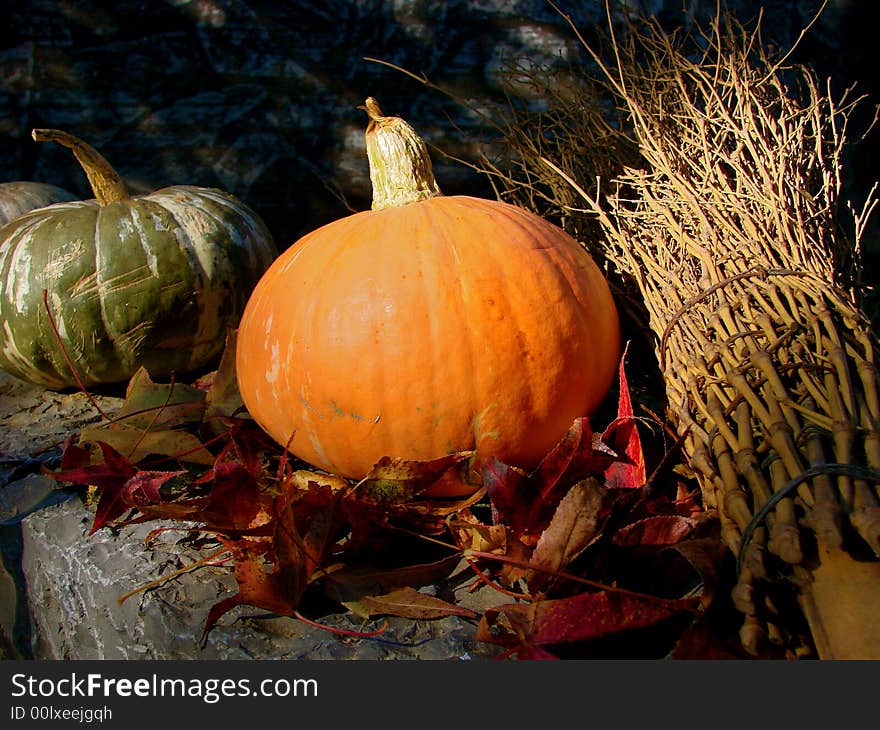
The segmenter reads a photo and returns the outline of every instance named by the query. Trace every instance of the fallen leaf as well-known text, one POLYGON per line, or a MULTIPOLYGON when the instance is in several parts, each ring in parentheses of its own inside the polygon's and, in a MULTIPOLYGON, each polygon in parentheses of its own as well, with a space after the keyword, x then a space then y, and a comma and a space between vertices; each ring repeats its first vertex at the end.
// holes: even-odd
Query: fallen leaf
POLYGON ((676 513, 682 515, 691 517, 703 514, 704 510, 700 502, 699 496, 700 492, 699 487, 694 487, 690 489, 682 482, 678 482, 676 488, 676 495, 674 505, 676 513))
POLYGON ((608 508, 614 496, 593 477, 580 481, 572 486, 560 502, 549 525, 543 532, 536 546, 530 562, 535 568, 528 580, 530 592, 538 592, 552 579, 554 573, 565 569, 582 551, 586 549, 601 532, 601 528, 608 516, 608 508))
POLYGON ((679 554, 689 563, 699 576, 701 587, 699 599, 702 608, 707 608, 713 600, 718 586, 722 563, 728 551, 718 535, 686 540, 670 545, 665 549, 679 554))
POLYGON ((202 643, 223 615, 240 605, 251 605, 283 616, 293 616, 296 609, 296 602, 289 599, 279 588, 280 583, 277 572, 266 571, 261 555, 252 551, 251 547, 230 545, 234 561, 234 574, 238 587, 238 591, 214 604, 208 612, 203 626, 202 643))
POLYGON ((293 488, 301 490, 307 490, 310 485, 327 486, 334 492, 340 492, 352 488, 352 483, 345 479, 337 476, 308 470, 297 470, 290 473, 288 478, 293 488))
POLYGON ((217 419, 223 417, 234 417, 245 407, 237 383, 235 364, 235 356, 237 340, 237 330, 228 329, 225 345, 218 368, 212 375, 210 382, 206 390, 206 410, 202 421, 216 432, 224 429, 222 422, 217 424, 217 419))
POLYGON ((336 513, 336 500, 330 500, 325 503, 324 508, 313 515, 305 529, 300 547, 305 558, 305 567, 304 578, 307 582, 325 563, 328 551, 332 544, 332 536, 338 524, 335 519, 336 513))
POLYGON ((534 473, 529 477, 542 501, 549 501, 554 490, 563 489, 585 477, 591 471, 595 472, 594 461, 593 433, 587 418, 576 418, 563 437, 540 462, 534 473))
MULTIPOLYGON (((459 467, 469 462, 474 452, 459 452, 432 460, 420 461, 409 460, 393 457, 384 457, 378 461, 363 479, 355 487, 360 496, 378 503, 401 503, 411 500, 417 495, 427 492, 441 480, 450 478, 459 473, 459 467)), ((472 487, 470 491, 474 491, 476 487, 472 487)))
POLYGON ((60 467, 61 472, 69 471, 74 469, 86 467, 91 463, 92 455, 91 451, 87 448, 80 446, 74 442, 74 436, 70 435, 63 444, 60 467))
POLYGON ((187 428, 195 428, 200 424, 205 412, 205 393, 195 387, 178 383, 160 384, 153 381, 145 370, 141 367, 129 381, 124 402, 111 421, 84 427, 80 434, 80 443, 107 443, 133 463, 138 463, 151 454, 176 458, 195 464, 211 465, 215 457, 206 450, 199 438, 187 428))
POLYGON ((531 507, 532 501, 530 497, 528 474, 522 470, 508 465, 493 456, 479 463, 479 471, 491 505, 493 523, 507 525, 515 535, 522 534, 530 528, 531 507))
POLYGON ((451 516, 447 521, 447 526, 454 537, 458 547, 463 550, 473 550, 481 552, 505 554, 507 550, 507 531, 505 525, 486 525, 479 521, 469 510, 465 509, 451 516))
POLYGON ((271 541, 239 540, 220 539, 229 549, 234 559, 234 573, 238 588, 235 594, 221 600, 210 609, 203 627, 203 642, 219 619, 229 611, 240 605, 250 605, 279 615, 292 616, 296 613, 303 592, 307 583, 307 558, 301 547, 302 541, 295 528, 292 508, 280 501, 276 505, 273 535, 271 541))
POLYGON ((509 604, 486 610, 478 628, 478 640, 501 644, 510 648, 523 647, 527 653, 537 647, 549 651, 549 647, 594 639, 655 625, 683 612, 692 612, 696 602, 692 599, 669 600, 635 596, 612 591, 603 591, 594 593, 584 593, 561 599, 543 600, 528 604, 523 603, 509 604), (500 635, 494 629, 500 629, 500 635))
POLYGON ((162 430, 190 426, 200 423, 204 414, 206 394, 197 388, 183 383, 155 383, 144 368, 140 368, 129 381, 123 403, 110 422, 105 424, 105 428, 113 428, 122 425, 137 430, 162 430))
POLYGON ((98 487, 100 493, 95 518, 89 533, 90 535, 108 523, 128 511, 133 506, 126 500, 125 485, 137 472, 137 468, 108 444, 101 442, 97 442, 103 457, 103 462, 46 473, 59 482, 98 487))
MULTIPOLYGON (((551 520, 560 501, 571 486, 590 475, 605 476, 607 489, 616 489, 617 480, 613 469, 615 465, 631 467, 628 456, 621 456, 598 435, 591 430, 588 419, 579 418, 574 420, 568 431, 530 474, 491 458, 481 463, 481 475, 493 508, 493 523, 506 525, 524 544, 533 545, 551 520)), ((609 437, 613 437, 617 430, 605 430, 609 437)), ((622 421, 618 428, 625 428, 622 421)))
POLYGON ((429 535, 438 535, 446 531, 446 520, 451 512, 466 507, 479 497, 480 491, 453 502, 428 496, 431 487, 450 473, 468 470, 473 453, 461 452, 424 462, 387 458, 380 460, 364 479, 342 494, 340 500, 341 509, 352 531, 346 548, 349 554, 368 554, 380 549, 392 530, 429 535))
POLYGON ((112 445, 115 450, 123 454, 133 463, 141 462, 148 456, 153 455, 164 456, 193 464, 210 465, 214 464, 215 456, 209 452, 195 435, 185 430, 157 430, 143 431, 128 425, 119 425, 114 427, 100 426, 86 426, 81 430, 80 443, 96 443, 100 441, 112 445))
POLYGON ((123 486, 121 493, 129 506, 138 507, 157 504, 163 500, 158 489, 171 479, 185 473, 184 471, 169 472, 153 471, 137 471, 123 486))
POLYGON ((392 592, 378 596, 366 596, 354 601, 346 601, 344 605, 359 616, 366 618, 381 615, 390 615, 412 619, 430 620, 450 616, 461 616, 469 618, 478 618, 479 614, 469 609, 461 607, 417 590, 411 587, 403 587, 392 592))
POLYGON ((645 484, 647 477, 644 455, 633 409, 624 367, 626 348, 619 364, 619 389, 617 417, 608 426, 603 433, 602 441, 610 446, 620 457, 609 465, 604 473, 606 485, 609 489, 638 488, 645 484))
POLYGON ((217 455, 217 460, 231 460, 239 462, 257 478, 264 476, 263 471, 268 460, 281 454, 281 449, 271 438, 250 419, 223 417, 215 420, 218 424, 222 423, 226 428, 225 434, 226 438, 225 444, 217 455))
POLYGON ((246 530, 259 524, 267 522, 270 518, 266 510, 267 501, 261 500, 259 485, 254 475, 240 462, 230 461, 218 461, 213 467, 194 483, 212 482, 211 490, 205 498, 199 501, 200 510, 191 517, 206 524, 207 529, 221 532, 246 530))
POLYGON ((95 486, 102 488, 106 486, 118 488, 137 472, 137 468, 108 444, 102 442, 98 442, 103 460, 96 464, 84 463, 79 459, 80 451, 77 457, 78 465, 71 468, 59 470, 58 472, 47 472, 47 474, 58 481, 68 483, 95 486))

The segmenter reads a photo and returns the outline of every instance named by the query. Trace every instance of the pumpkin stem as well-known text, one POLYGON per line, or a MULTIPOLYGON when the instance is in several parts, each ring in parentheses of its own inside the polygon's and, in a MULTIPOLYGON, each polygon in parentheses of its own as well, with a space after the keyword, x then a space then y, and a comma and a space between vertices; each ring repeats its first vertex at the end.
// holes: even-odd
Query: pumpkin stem
POLYGON ((370 96, 359 109, 365 110, 370 120, 365 132, 366 146, 373 192, 372 209, 376 210, 384 208, 400 206, 442 194, 434 178, 431 160, 424 142, 410 125, 400 117, 383 115, 376 99, 370 96))
POLYGON ((64 131, 53 129, 33 129, 32 134, 33 139, 39 142, 52 141, 71 149, 85 172, 95 197, 100 204, 104 205, 129 199, 129 195, 123 180, 102 155, 91 146, 82 140, 64 131))

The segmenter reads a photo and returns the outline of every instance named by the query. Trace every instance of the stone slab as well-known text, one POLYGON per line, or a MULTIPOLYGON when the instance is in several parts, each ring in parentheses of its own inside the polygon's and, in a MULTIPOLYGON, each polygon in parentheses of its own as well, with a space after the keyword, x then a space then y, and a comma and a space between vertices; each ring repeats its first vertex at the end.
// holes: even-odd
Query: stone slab
MULTIPOLYGON (((472 659, 490 656, 491 648, 474 642, 475 623, 456 616, 427 621, 389 618, 389 629, 375 639, 347 638, 287 617, 268 616, 256 609, 243 606, 223 616, 202 647, 200 640, 204 620, 212 604, 235 591, 235 583, 229 567, 204 567, 179 576, 119 603, 120 596, 199 560, 205 554, 191 547, 183 530, 166 530, 147 543, 145 537, 158 526, 154 523, 129 526, 115 532, 105 528, 87 537, 93 515, 78 497, 30 514, 22 523, 23 560, 32 624, 34 658, 41 659, 346 659, 402 659, 447 660, 472 659)), ((321 617, 321 622, 333 627, 363 631, 378 627, 384 618, 365 622, 349 612, 321 617)), ((475 608, 482 602, 507 600, 489 589, 469 595, 462 589, 458 596, 475 608)))

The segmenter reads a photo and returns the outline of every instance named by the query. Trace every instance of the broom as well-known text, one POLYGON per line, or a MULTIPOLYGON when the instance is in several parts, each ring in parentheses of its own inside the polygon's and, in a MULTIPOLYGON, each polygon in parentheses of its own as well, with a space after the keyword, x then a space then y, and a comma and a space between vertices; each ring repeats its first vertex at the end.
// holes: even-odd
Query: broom
POLYGON ((609 140, 638 149, 640 163, 622 168, 607 191, 562 160, 587 141, 533 134, 585 111, 544 112, 540 128, 517 122, 520 176, 507 174, 508 193, 528 192, 533 205, 539 181, 566 216, 599 223, 608 262, 636 289, 645 309, 665 387, 669 418, 683 439, 685 453, 701 487, 705 508, 718 511, 724 542, 736 557, 737 582, 732 599, 743 616, 740 640, 755 655, 777 646, 796 657, 816 650, 820 658, 880 658, 880 623, 873 618, 880 601, 880 390, 877 371, 878 343, 858 298, 860 242, 875 201, 873 189, 863 208, 851 212, 855 231, 848 239, 840 226, 843 154, 848 122, 858 100, 845 93, 837 102, 807 68, 770 61, 758 34, 719 14, 709 30, 682 38, 668 35, 654 19, 643 19, 621 39, 612 34, 613 62, 605 63, 568 20, 598 67, 602 86, 611 93, 626 126, 590 121, 609 140), (798 633, 805 623, 813 642, 798 633), (555 193, 562 178, 570 190, 555 193))

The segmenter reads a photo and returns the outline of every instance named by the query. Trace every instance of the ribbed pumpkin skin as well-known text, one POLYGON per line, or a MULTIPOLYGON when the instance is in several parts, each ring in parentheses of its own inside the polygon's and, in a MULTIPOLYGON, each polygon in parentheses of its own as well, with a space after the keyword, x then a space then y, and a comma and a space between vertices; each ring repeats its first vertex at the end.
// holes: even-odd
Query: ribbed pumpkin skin
POLYGON ((29 211, 56 203, 75 200, 75 196, 59 187, 45 183, 25 181, 0 183, 0 226, 4 225, 9 221, 29 211))
POLYGON ((383 455, 422 460, 476 448, 514 465, 530 468, 558 441, 576 417, 588 414, 600 403, 613 380, 619 356, 620 336, 616 310, 606 280, 585 250, 562 230, 526 211, 505 203, 462 196, 440 196, 407 205, 358 213, 311 232, 280 256, 255 288, 243 316, 237 338, 237 375, 246 408, 259 425, 282 445, 308 463, 343 476, 360 479, 383 455))
POLYGON ((175 186, 101 206, 95 200, 61 203, 22 215, 0 229, 0 368, 43 387, 59 389, 76 384, 45 310, 42 291, 48 290, 48 300, 65 348, 85 385, 126 381, 142 365, 154 378, 191 371, 205 366, 223 350, 227 328, 237 326, 249 293, 276 255, 271 236, 260 218, 232 196, 217 190, 190 186, 175 186))

